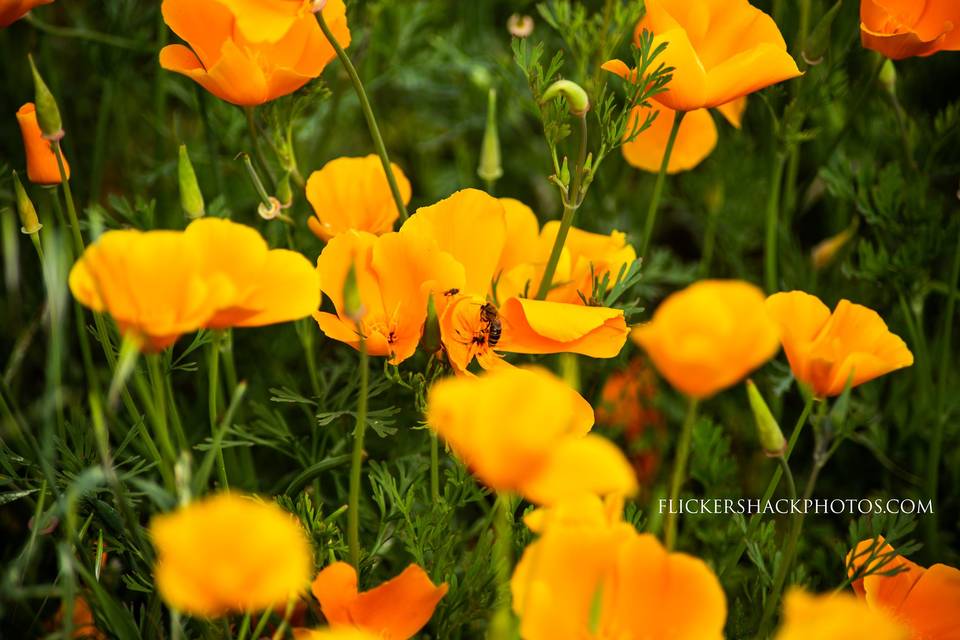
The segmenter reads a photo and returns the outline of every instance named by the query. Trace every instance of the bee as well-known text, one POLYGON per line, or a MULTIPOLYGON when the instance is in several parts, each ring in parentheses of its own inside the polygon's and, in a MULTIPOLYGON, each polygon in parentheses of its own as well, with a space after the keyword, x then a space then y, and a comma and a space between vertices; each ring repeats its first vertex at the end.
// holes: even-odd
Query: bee
POLYGON ((497 308, 492 304, 488 302, 482 305, 480 309, 480 320, 486 324, 485 332, 487 339, 487 343, 491 348, 495 347, 501 338, 502 330, 502 321, 500 320, 497 308))

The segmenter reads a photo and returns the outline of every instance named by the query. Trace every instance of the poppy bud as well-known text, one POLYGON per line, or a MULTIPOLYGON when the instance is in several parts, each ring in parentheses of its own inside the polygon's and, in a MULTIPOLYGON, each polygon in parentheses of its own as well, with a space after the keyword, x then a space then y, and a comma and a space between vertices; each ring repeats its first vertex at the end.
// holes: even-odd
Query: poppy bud
POLYGON ((564 187, 570 183, 570 174, 568 160, 565 156, 561 165, 561 169, 559 178, 564 187))
POLYGON ((491 183, 502 177, 503 173, 501 162, 501 151, 497 125, 497 91, 491 88, 488 93, 488 102, 486 126, 482 143, 480 161, 477 173, 482 180, 491 183))
POLYGON ((895 95, 897 76, 896 70, 892 60, 887 59, 881 68, 879 78, 882 85, 889 94, 895 95))
MULTIPOLYGON (((56 154, 51 147, 51 142, 45 138, 38 122, 37 111, 33 102, 27 102, 15 113, 20 128, 27 164, 27 178, 31 183, 43 185, 55 185, 62 183, 59 164, 56 154)), ((65 175, 69 180, 70 174, 70 167, 66 157, 61 155, 65 175)))
POLYGON ((839 233, 821 242, 814 247, 811 252, 811 259, 813 266, 816 270, 822 269, 832 263, 840 252, 855 235, 858 225, 858 219, 855 218, 851 226, 839 233))
POLYGON ((181 205, 188 218, 193 219, 203 217, 205 213, 205 208, 203 196, 199 186, 195 171, 190 159, 186 145, 181 144, 179 148, 178 175, 181 205))
POLYGON ((825 54, 831 43, 832 24, 842 5, 842 0, 838 0, 823 16, 807 40, 802 56, 809 66, 815 66, 821 63, 825 54))
POLYGON ((16 203, 22 226, 21 230, 23 234, 30 235, 38 233, 43 226, 39 221, 35 207, 23 186, 16 171, 13 171, 13 179, 16 197, 16 203))
POLYGON ((746 383, 748 398, 754 416, 761 445, 767 455, 773 457, 781 456, 786 449, 787 443, 777 422, 754 383, 748 379, 746 383))
POLYGON ((355 265, 352 262, 344 281, 343 298, 343 308, 344 314, 355 322, 359 322, 363 316, 365 312, 362 299, 360 294, 355 265))
POLYGON ((56 101, 40 74, 33 60, 32 56, 28 56, 34 81, 37 118, 44 137, 52 141, 57 141, 63 138, 64 134, 60 112, 56 101))
POLYGON ((577 84, 569 80, 559 80, 550 85, 544 93, 541 102, 546 102, 555 98, 562 94, 566 99, 570 110, 573 115, 581 116, 590 110, 590 104, 588 96, 584 89, 577 84))
POLYGON ((440 325, 434 298, 432 295, 427 298, 427 316, 424 327, 421 344, 427 353, 435 353, 441 350, 442 346, 440 325))

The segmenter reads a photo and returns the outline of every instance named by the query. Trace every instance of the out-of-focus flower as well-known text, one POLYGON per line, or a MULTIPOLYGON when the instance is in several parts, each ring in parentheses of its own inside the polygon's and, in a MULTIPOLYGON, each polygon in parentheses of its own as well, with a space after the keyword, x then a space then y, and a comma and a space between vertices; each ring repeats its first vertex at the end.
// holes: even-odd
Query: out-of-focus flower
MULTIPOLYGON (((36 108, 33 102, 29 102, 20 107, 16 114, 20 128, 27 161, 27 176, 30 182, 43 185, 61 184, 61 177, 56 156, 52 149, 50 141, 44 138, 37 119, 36 108)), ((70 176, 70 167, 64 156, 64 169, 68 180, 70 176)))
POLYGON ((173 231, 155 231, 117 230, 104 233, 95 244, 89 246, 70 271, 69 284, 72 294, 79 302, 95 311, 109 313, 116 322, 121 332, 141 342, 141 348, 146 351, 159 351, 173 344, 179 336, 204 326, 222 304, 232 298, 232 288, 225 279, 209 280, 202 275, 200 268, 202 257, 197 244, 185 242, 182 233, 173 231))
POLYGON ((835 235, 820 242, 811 250, 811 261, 815 269, 820 270, 832 263, 840 252, 850 241, 855 236, 858 225, 858 219, 855 218, 853 224, 846 229, 835 235))
POLYGON ((35 7, 52 3, 55 0, 2 0, 0 3, 0 28, 4 28, 21 18, 35 7))
POLYGON ((513 36, 519 38, 525 38, 531 35, 534 29, 534 21, 532 17, 528 15, 512 14, 509 18, 507 24, 508 32, 513 36))
MULTIPOLYGON (((383 166, 378 156, 369 155, 365 157, 343 157, 332 160, 319 170, 312 173, 307 182, 306 195, 316 214, 308 219, 308 225, 312 232, 323 240, 328 240, 340 233, 350 230, 364 231, 379 235, 390 232, 399 215, 383 166)), ((391 164, 405 205, 409 203, 411 196, 411 186, 403 172, 396 164, 391 164)))
POLYGON ((677 389, 690 397, 705 398, 735 384, 775 355, 779 347, 777 325, 765 314, 763 293, 755 286, 742 281, 703 280, 669 296, 657 309, 651 321, 634 329, 632 337, 648 354, 659 372, 677 389))
POLYGON ((309 582, 313 567, 312 551, 305 532, 295 518, 274 504, 235 494, 224 493, 189 505, 169 514, 155 516, 150 522, 150 533, 158 553, 155 577, 159 593, 171 608, 196 616, 215 617, 230 612, 254 612, 285 604, 302 593, 309 582))
POLYGON ((302 254, 284 249, 270 249, 257 230, 225 219, 208 217, 196 220, 189 225, 184 234, 186 241, 197 244, 200 260, 200 274, 210 282, 221 283, 223 289, 229 292, 229 297, 220 301, 217 312, 205 323, 207 327, 214 328, 262 326, 305 318, 316 312, 320 302, 320 284, 316 270, 302 254))
MULTIPOLYGON (((655 173, 659 172, 677 112, 651 101, 650 107, 635 107, 632 113, 628 134, 632 126, 640 126, 651 112, 658 113, 650 127, 622 146, 622 153, 629 164, 644 171, 655 173)), ((687 113, 682 122, 668 162, 667 173, 672 174, 692 169, 699 165, 715 148, 718 136, 716 126, 708 110, 698 109, 687 113)))
MULTIPOLYGON (((161 7, 166 24, 190 45, 168 45, 159 53, 162 68, 187 76, 221 99, 242 106, 255 106, 291 93, 319 75, 336 55, 310 11, 296 16, 283 15, 275 22, 268 14, 285 14, 284 7, 300 12, 302 3, 297 0, 267 3, 250 0, 227 3, 222 0, 164 0, 161 7), (250 40, 250 32, 264 34, 264 41, 250 40), (277 36, 275 42, 269 36, 277 36)), ((323 16, 339 44, 346 48, 351 41, 343 0, 329 0, 323 10, 323 16)))
MULTIPOLYGON (((665 42, 670 44, 657 61, 674 68, 667 90, 653 99, 676 111, 693 111, 698 109, 718 107, 766 87, 802 75, 788 52, 783 37, 772 18, 754 7, 746 0, 704 0, 694 3, 684 0, 647 0, 646 15, 635 29, 635 41, 645 29, 654 35, 653 47, 665 42)), ((625 78, 633 75, 628 66, 620 60, 610 60, 602 67, 625 78)))
POLYGON ((669 553, 653 535, 639 533, 596 497, 579 495, 528 515, 526 522, 541 536, 526 548, 514 572, 511 582, 514 610, 520 618, 520 634, 526 640, 578 640, 585 637, 636 640, 648 638, 671 638, 677 640, 721 640, 726 616, 726 600, 718 579, 703 561, 683 553, 669 553))
POLYGON ((888 58, 896 60, 917 56, 929 56, 940 51, 960 51, 960 5, 954 0, 860 0, 861 38, 864 47, 877 51, 888 58))
POLYGON ((317 312, 314 316, 321 330, 331 338, 359 348, 360 336, 364 336, 369 354, 389 357, 391 363, 398 364, 415 352, 427 314, 427 300, 430 295, 463 288, 464 270, 450 255, 440 251, 431 236, 415 233, 405 228, 400 232, 391 232, 379 237, 365 232, 349 231, 332 238, 316 261, 322 290, 333 303, 337 314, 317 312), (352 267, 354 271, 362 309, 359 322, 347 313, 344 306, 344 285, 352 267))
POLYGON ((428 393, 427 424, 442 437, 480 480, 495 490, 518 493, 537 504, 551 504, 564 497, 586 492, 605 495, 633 493, 636 489, 636 479, 624 455, 608 440, 588 433, 593 423, 593 410, 586 401, 556 377, 541 369, 503 366, 477 377, 469 376, 449 378, 437 382, 428 393))
MULTIPOLYGON (((97 628, 93 614, 88 602, 83 596, 77 596, 73 601, 72 620, 73 633, 71 637, 75 639, 92 640, 107 640, 107 636, 97 628)), ((62 602, 53 621, 54 626, 58 629, 62 628, 66 609, 62 602)))
POLYGON ((816 297, 801 291, 776 293, 767 299, 766 305, 769 315, 779 327, 783 346, 795 378, 810 387, 817 397, 838 396, 849 382, 854 387, 887 373, 913 364, 913 356, 903 340, 889 331, 885 323, 876 312, 866 307, 841 299, 833 313, 816 297))
POLYGON ((293 635, 296 640, 381 640, 380 636, 361 629, 345 627, 334 629, 328 629, 312 630, 299 628, 293 630, 293 635))
POLYGON ((908 640, 911 636, 895 619, 881 611, 872 609, 852 596, 845 594, 811 595, 799 589, 793 589, 784 597, 784 615, 781 627, 774 637, 777 640, 849 640, 853 638, 869 638, 873 640, 908 640))
POLYGON ((320 604, 324 616, 332 629, 352 628, 368 632, 383 640, 407 640, 415 635, 429 622, 437 605, 447 592, 448 584, 435 585, 419 565, 410 565, 399 575, 368 591, 358 593, 358 580, 356 570, 345 562, 335 562, 322 570, 316 577, 312 585, 312 592, 320 604))
POLYGON ((955 640, 960 637, 960 570, 943 564, 937 564, 924 568, 897 554, 882 537, 861 541, 848 555, 849 578, 868 573, 865 577, 856 578, 852 584, 854 592, 874 610, 883 610, 911 630, 910 640, 955 640))

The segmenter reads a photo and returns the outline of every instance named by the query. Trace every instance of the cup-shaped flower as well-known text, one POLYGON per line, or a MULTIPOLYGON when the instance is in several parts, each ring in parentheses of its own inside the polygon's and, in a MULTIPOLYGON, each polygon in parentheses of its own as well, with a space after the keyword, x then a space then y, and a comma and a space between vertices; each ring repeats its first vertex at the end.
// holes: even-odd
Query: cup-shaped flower
POLYGON ((223 219, 207 217, 193 221, 184 232, 184 239, 197 245, 200 258, 199 271, 207 281, 220 283, 230 294, 229 298, 222 301, 217 311, 204 325, 210 328, 243 327, 262 326, 305 318, 316 312, 320 302, 320 284, 317 272, 304 255, 285 249, 270 249, 258 231, 250 227, 223 219))
POLYGON ((937 563, 925 569, 898 554, 880 537, 875 540, 863 540, 848 554, 847 563, 854 592, 874 610, 881 610, 891 615, 911 631, 910 640, 943 639, 960 637, 960 569, 937 563))
MULTIPOLYGON (((802 75, 788 51, 784 39, 772 18, 754 7, 746 0, 646 0, 646 16, 636 26, 635 37, 637 42, 644 29, 654 35, 654 47, 666 42, 668 46, 657 60, 674 69, 666 91, 654 99, 675 111, 692 111, 697 109, 718 107, 766 87, 802 75)), ((604 68, 625 77, 632 74, 626 64, 617 59, 604 63, 604 68)))
POLYGON ((38 6, 52 3, 55 0, 3 0, 0 4, 0 28, 4 28, 23 17, 27 13, 38 6))
POLYGON ((313 562, 311 546, 303 529, 295 518, 274 504, 261 502, 254 498, 225 493, 193 503, 174 512, 154 517, 150 524, 150 533, 157 551, 155 578, 158 591, 167 604, 176 610, 196 616, 215 617, 231 612, 255 612, 275 606, 282 606, 305 590, 312 574, 313 562))
POLYGON ((435 585, 419 565, 410 565, 397 576, 368 591, 358 592, 358 580, 356 570, 345 562, 336 562, 322 569, 313 582, 312 590, 328 623, 333 629, 352 628, 366 631, 383 640, 407 640, 415 635, 429 622, 437 605, 447 592, 448 584, 435 585))
POLYGON ((849 382, 854 387, 890 372, 913 364, 913 356, 902 339, 890 332, 881 317, 874 310, 844 300, 840 301, 832 314, 827 306, 816 297, 801 291, 773 294, 767 299, 766 306, 770 316, 779 326, 783 346, 795 378, 810 387, 817 397, 839 396, 849 382))
MULTIPOLYGON (((629 164, 641 170, 653 173, 659 172, 677 112, 652 101, 649 107, 634 107, 630 126, 640 126, 652 112, 658 114, 649 127, 631 140, 623 144, 622 153, 629 164)), ((718 137, 717 128, 708 110, 699 109, 688 112, 681 123, 667 167, 667 174, 673 174, 693 169, 711 154, 716 145, 718 137)))
POLYGON ((863 47, 877 51, 888 58, 896 60, 917 56, 929 56, 940 51, 960 51, 960 4, 952 0, 861 0, 860 11, 860 28, 863 47))
MULTIPOLYGON (((44 138, 38 122, 35 104, 29 101, 17 111, 16 116, 20 127, 27 163, 27 176, 30 182, 43 185, 53 185, 62 183, 57 158, 51 146, 51 142, 44 138)), ((64 169, 68 180, 70 176, 70 168, 65 156, 63 157, 64 169)))
POLYGON ((634 329, 632 337, 647 352, 657 369, 676 389, 693 398, 705 398, 735 384, 775 355, 779 347, 777 325, 765 314, 763 293, 756 286, 742 281, 703 280, 671 295, 657 308, 651 321, 634 329))
POLYGON ((447 254, 440 251, 431 237, 405 230, 377 237, 368 232, 349 231, 336 236, 326 245, 316 263, 323 292, 332 301, 336 313, 317 312, 314 316, 321 330, 330 337, 359 349, 360 337, 364 337, 368 354, 389 357, 391 363, 398 364, 413 354, 420 339, 427 313, 427 299, 431 294, 458 289, 463 286, 464 274, 463 267, 447 254), (352 265, 362 309, 359 321, 345 310, 343 289, 352 265))
POLYGON ((639 640, 650 638, 671 638, 677 640, 721 640, 726 616, 726 599, 718 579, 703 561, 683 553, 669 553, 652 534, 641 534, 614 514, 595 497, 581 495, 527 516, 527 523, 541 535, 528 546, 516 567, 511 582, 514 610, 520 618, 520 635, 527 640, 577 640, 588 637, 639 640))
MULTIPOLYGON (((166 24, 190 46, 175 44, 164 47, 159 54, 162 68, 187 76, 221 99, 242 106, 256 106, 296 91, 321 73, 326 65, 335 57, 335 52, 324 36, 312 14, 307 12, 294 18, 276 41, 257 41, 245 35, 256 29, 243 29, 242 25, 256 24, 266 10, 251 13, 255 7, 270 4, 277 6, 296 4, 293 0, 272 3, 256 2, 225 3, 221 0, 164 0, 161 9, 166 24)), ((328 0, 322 13, 339 44, 345 48, 350 42, 350 33, 347 25, 343 0, 328 0)), ((275 35, 276 31, 268 29, 265 33, 275 35)))
POLYGON ((551 504, 568 495, 587 492, 605 495, 631 493, 636 489, 636 479, 624 455, 608 440, 588 433, 593 423, 593 410, 582 397, 551 374, 541 369, 501 366, 480 376, 463 376, 444 379, 433 385, 428 396, 427 422, 481 481, 497 491, 515 492, 538 504, 551 504))
MULTIPOLYGON (((300 19, 313 13, 313 7, 316 0, 219 0, 222 4, 231 7, 236 17, 236 26, 246 39, 252 42, 275 42, 281 39, 300 19)), ((331 18, 325 15, 328 20, 331 18)))
MULTIPOLYGON (((308 219, 308 226, 314 234, 325 241, 348 230, 366 231, 378 235, 391 231, 399 215, 379 156, 369 155, 365 157, 342 157, 330 161, 319 170, 312 173, 307 182, 306 194, 315 214, 308 219)), ((411 196, 410 184, 403 172, 396 164, 391 164, 405 205, 409 203, 411 196)))
POLYGON ((208 280, 201 271, 202 257, 200 248, 195 243, 185 242, 182 233, 173 231, 152 231, 118 230, 104 233, 95 244, 89 246, 70 271, 69 284, 72 294, 79 302, 97 312, 107 312, 113 317, 121 332, 138 340, 145 351, 159 351, 173 344, 181 334, 191 332, 203 326, 223 304, 232 298, 232 288, 225 279, 208 280))
POLYGON ((871 608, 850 595, 841 593, 816 596, 807 593, 800 589, 793 589, 785 595, 782 625, 773 639, 780 640, 847 640, 853 638, 869 638, 873 640, 910 640, 909 632, 893 617, 883 612, 871 608))

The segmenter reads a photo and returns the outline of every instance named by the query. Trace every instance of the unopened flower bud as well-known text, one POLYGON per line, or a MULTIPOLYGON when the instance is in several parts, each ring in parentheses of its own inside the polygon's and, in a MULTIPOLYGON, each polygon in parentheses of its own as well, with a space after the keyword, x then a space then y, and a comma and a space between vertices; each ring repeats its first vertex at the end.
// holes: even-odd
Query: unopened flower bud
POLYGON ((355 322, 359 322, 365 313, 364 307, 359 288, 356 269, 355 265, 352 262, 344 280, 343 295, 343 308, 344 314, 355 322))
POLYGON ((586 113, 590 108, 589 98, 585 90, 577 84, 569 80, 559 80, 551 84, 544 93, 542 97, 542 102, 546 102, 561 96, 565 97, 569 108, 572 114, 580 116, 586 113))
POLYGON ((879 78, 881 83, 887 92, 892 95, 895 95, 896 89, 897 73, 893 61, 889 59, 885 60, 881 69, 879 78))
POLYGON ((442 347, 440 326, 439 319, 433 295, 430 295, 427 301, 427 317, 424 326, 421 344, 426 352, 432 354, 440 351, 442 347))
POLYGON ((497 91, 491 88, 488 93, 487 120, 482 143, 480 161, 477 172, 482 181, 493 182, 502 177, 503 173, 501 162, 501 150, 498 132, 497 119, 497 91))
POLYGON ((508 32, 513 36, 519 38, 526 38, 532 34, 534 27, 534 21, 532 17, 528 15, 512 14, 509 18, 507 24, 508 32))
POLYGON ((831 237, 824 240, 815 246, 811 252, 811 259, 813 266, 816 270, 820 270, 832 263, 840 252, 849 242, 855 235, 858 225, 858 219, 855 218, 853 224, 843 231, 831 237))
POLYGON ((191 219, 203 217, 205 213, 205 208, 203 196, 199 186, 195 171, 189 156, 186 145, 181 144, 179 148, 178 169, 178 176, 181 205, 186 216, 191 219))
POLYGON ((821 63, 831 43, 832 26, 835 18, 842 6, 842 0, 837 0, 837 2, 825 13, 808 38, 802 55, 807 64, 811 66, 815 66, 821 63))
POLYGON ((23 234, 30 235, 38 233, 43 226, 39 221, 35 207, 25 189, 16 171, 13 171, 13 178, 17 208, 21 222, 21 230, 23 234))
POLYGON ((38 122, 45 138, 52 141, 56 141, 62 139, 64 135, 59 109, 56 101, 40 74, 31 56, 28 56, 33 77, 35 89, 35 101, 38 122))
POLYGON ((775 457, 782 455, 786 451, 787 443, 777 422, 756 386, 752 380, 747 380, 746 385, 749 402, 755 419, 760 443, 764 451, 768 456, 775 457))

